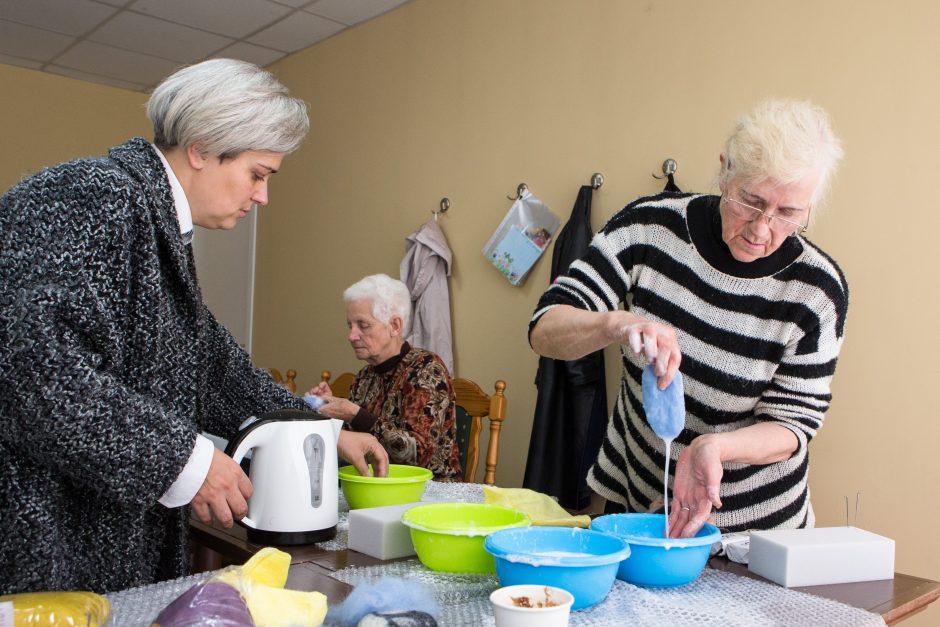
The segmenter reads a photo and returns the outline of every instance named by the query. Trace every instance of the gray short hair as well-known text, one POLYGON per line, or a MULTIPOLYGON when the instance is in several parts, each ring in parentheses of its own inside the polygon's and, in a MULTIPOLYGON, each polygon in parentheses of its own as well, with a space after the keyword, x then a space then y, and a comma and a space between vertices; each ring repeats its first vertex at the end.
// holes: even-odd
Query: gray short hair
POLYGON ((309 129, 306 102, 289 96, 288 90, 270 73, 251 63, 230 59, 211 59, 182 69, 169 76, 154 90, 147 104, 147 114, 153 125, 155 144, 163 149, 178 146, 186 147, 196 144, 204 153, 227 159, 249 150, 265 150, 284 154, 292 152, 299 147, 309 129))
POLYGON ((759 183, 769 179, 784 184, 793 183, 814 172, 819 174, 819 181, 813 199, 814 206, 825 194, 843 153, 841 143, 832 130, 828 115, 824 109, 809 102, 794 100, 770 100, 762 103, 741 118, 727 140, 725 151, 725 163, 718 177, 723 186, 733 176, 750 183, 759 183))
POLYGON ((344 291, 343 300, 345 304, 361 301, 370 301, 372 305, 372 315, 383 324, 388 324, 394 315, 398 315, 403 320, 403 336, 408 333, 411 316, 412 302, 410 293, 408 288, 402 281, 394 279, 384 274, 374 274, 366 277, 358 281, 344 291))

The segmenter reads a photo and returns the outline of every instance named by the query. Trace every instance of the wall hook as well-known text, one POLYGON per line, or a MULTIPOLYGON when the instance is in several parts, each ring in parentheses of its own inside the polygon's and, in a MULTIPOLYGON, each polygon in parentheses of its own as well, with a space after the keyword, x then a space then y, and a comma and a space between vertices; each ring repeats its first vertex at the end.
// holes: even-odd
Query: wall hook
POLYGON ((600 188, 604 183, 604 178, 603 173, 597 172, 592 175, 590 184, 593 189, 596 190, 600 188))
POLYGON ((674 175, 677 171, 677 163, 674 159, 668 158, 662 163, 662 169, 663 175, 652 174, 653 177, 657 179, 662 179, 666 178, 671 175, 674 175))
POLYGON ((522 182, 517 187, 517 195, 514 197, 506 195, 509 200, 516 200, 522 197, 528 190, 526 183, 522 182))
POLYGON ((440 202, 439 209, 437 210, 432 210, 432 214, 434 215, 434 219, 437 220, 439 214, 446 213, 450 207, 450 201, 448 197, 443 197, 440 202))

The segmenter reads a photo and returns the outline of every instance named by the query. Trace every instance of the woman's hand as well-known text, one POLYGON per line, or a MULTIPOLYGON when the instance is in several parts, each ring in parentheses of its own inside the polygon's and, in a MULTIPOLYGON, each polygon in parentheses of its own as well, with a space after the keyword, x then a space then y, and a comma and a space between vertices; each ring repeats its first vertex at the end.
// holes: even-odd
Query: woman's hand
POLYGON ((388 454, 375 437, 370 434, 343 430, 339 435, 337 446, 339 456, 352 464, 362 476, 370 476, 385 477, 388 473, 388 454), (370 472, 368 466, 371 462, 374 473, 370 472))
POLYGON ((315 387, 310 389, 308 394, 316 396, 325 402, 316 411, 320 414, 347 422, 351 422, 355 417, 359 410, 359 406, 344 398, 334 396, 329 385, 325 382, 322 382, 315 387))
POLYGON ((638 355, 642 354, 651 363, 658 378, 658 388, 664 391, 671 383, 678 371, 681 360, 681 356, 675 331, 671 326, 646 319, 626 311, 610 312, 606 323, 611 342, 629 345, 632 351, 638 355))
POLYGON ((723 472, 719 442, 713 433, 696 437, 690 445, 683 450, 677 462, 673 487, 673 497, 669 520, 670 537, 677 538, 694 536, 711 517, 712 507, 718 508, 722 506, 719 494, 719 488, 723 472))

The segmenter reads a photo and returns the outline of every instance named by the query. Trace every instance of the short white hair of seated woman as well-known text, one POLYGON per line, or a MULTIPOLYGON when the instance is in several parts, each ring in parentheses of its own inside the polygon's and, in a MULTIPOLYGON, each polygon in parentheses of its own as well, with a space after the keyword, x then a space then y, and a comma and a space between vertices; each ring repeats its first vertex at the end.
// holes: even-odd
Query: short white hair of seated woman
POLYGON ((147 115, 154 128, 154 143, 161 149, 197 145, 203 153, 224 159, 233 158, 246 151, 268 151, 285 154, 295 151, 301 144, 309 129, 306 103, 289 95, 288 89, 269 72, 253 64, 233 59, 211 59, 179 70, 163 81, 153 92, 147 104, 147 115))
POLYGON ((718 177, 722 187, 733 177, 746 184, 758 184, 768 180, 784 184, 794 183, 813 173, 819 173, 819 181, 812 200, 814 206, 824 197, 837 166, 843 155, 841 143, 832 130, 828 114, 823 108, 806 101, 784 99, 765 101, 740 118, 727 141, 725 149, 725 164, 718 177))
POLYGON ((384 324, 388 324, 394 315, 398 315, 403 321, 403 336, 408 334, 411 315, 412 303, 410 292, 405 284, 384 274, 375 274, 363 278, 345 290, 343 294, 343 300, 345 304, 362 301, 368 301, 372 303, 372 316, 384 324))

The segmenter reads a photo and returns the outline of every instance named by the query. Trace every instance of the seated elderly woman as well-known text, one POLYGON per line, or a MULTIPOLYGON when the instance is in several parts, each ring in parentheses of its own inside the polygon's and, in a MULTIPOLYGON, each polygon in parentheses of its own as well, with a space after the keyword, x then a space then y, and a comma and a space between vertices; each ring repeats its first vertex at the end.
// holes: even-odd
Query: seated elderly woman
POLYGON ((349 330, 348 339, 357 357, 369 364, 360 370, 351 386, 348 399, 334 397, 328 384, 322 383, 310 392, 327 402, 318 411, 325 415, 346 421, 353 430, 373 433, 387 450, 390 462, 425 467, 433 472, 435 480, 454 480, 460 477, 459 453, 456 441, 455 395, 450 375, 442 360, 434 353, 411 346, 403 339, 411 317, 411 297, 406 285, 381 273, 361 279, 343 293, 349 330))
POLYGON ((558 359, 574 359, 612 344, 621 345, 623 369, 621 390, 600 452, 588 475, 589 486, 608 500, 608 511, 645 511, 662 492, 663 443, 649 428, 643 409, 641 374, 647 363, 652 363, 662 390, 682 371, 685 392, 686 426, 669 451, 674 466, 670 528, 672 537, 692 537, 708 519, 729 530, 808 527, 815 523, 808 490, 808 443, 821 425, 831 400, 830 384, 842 342, 848 303, 848 286, 837 264, 804 236, 810 215, 824 193, 842 152, 824 111, 806 102, 770 101, 740 119, 720 156, 719 195, 665 193, 636 200, 617 213, 594 239, 588 252, 543 294, 530 323, 530 342, 536 353, 558 359))

